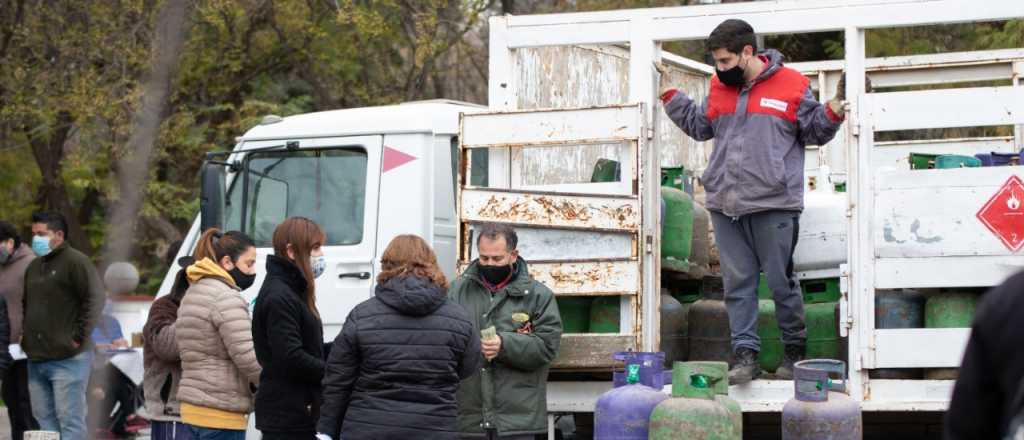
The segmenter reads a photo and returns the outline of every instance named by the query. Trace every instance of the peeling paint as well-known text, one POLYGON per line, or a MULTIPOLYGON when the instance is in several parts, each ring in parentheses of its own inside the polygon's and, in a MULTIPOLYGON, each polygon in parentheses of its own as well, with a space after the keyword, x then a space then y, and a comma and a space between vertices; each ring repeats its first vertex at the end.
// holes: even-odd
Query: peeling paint
POLYGON ((926 244, 937 243, 942 241, 942 236, 923 237, 918 234, 921 225, 919 219, 915 219, 911 225, 910 231, 913 236, 915 241, 918 243, 926 244))

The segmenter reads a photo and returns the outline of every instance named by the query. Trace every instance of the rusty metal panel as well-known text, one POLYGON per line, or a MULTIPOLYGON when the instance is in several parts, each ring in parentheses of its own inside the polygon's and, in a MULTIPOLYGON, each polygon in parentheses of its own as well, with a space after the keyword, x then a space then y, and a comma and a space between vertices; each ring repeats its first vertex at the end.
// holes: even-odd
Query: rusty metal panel
POLYGON ((464 188, 461 193, 460 219, 465 222, 496 222, 545 227, 578 228, 628 232, 637 230, 641 223, 639 203, 635 198, 547 193, 534 193, 464 188))
POLYGON ((613 360, 612 356, 615 352, 630 351, 637 351, 636 338, 631 335, 599 334, 564 334, 561 339, 558 355, 551 365, 552 369, 609 369, 617 366, 621 367, 621 362, 613 360))
POLYGON ((585 296, 634 295, 640 291, 640 277, 639 266, 635 260, 618 261, 558 262, 534 262, 529 264, 529 271, 532 277, 546 286, 559 295, 585 296))

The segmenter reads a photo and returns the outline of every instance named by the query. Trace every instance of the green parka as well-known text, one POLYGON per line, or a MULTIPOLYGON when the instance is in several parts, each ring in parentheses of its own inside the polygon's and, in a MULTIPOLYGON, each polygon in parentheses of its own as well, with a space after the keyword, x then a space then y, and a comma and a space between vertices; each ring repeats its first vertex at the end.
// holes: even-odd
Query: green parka
POLYGON ((556 358, 562 332, 562 324, 554 294, 544 285, 530 277, 525 259, 520 258, 515 265, 513 278, 506 285, 493 294, 485 287, 478 270, 479 263, 475 260, 452 284, 449 290, 449 298, 467 309, 476 332, 494 325, 503 342, 497 357, 490 362, 484 362, 480 373, 461 381, 457 397, 459 409, 458 427, 463 436, 484 436, 484 429, 496 429, 499 436, 522 435, 543 433, 547 431, 546 383, 549 365, 556 358), (526 313, 531 329, 530 333, 516 333, 524 324, 512 320, 515 313, 526 313))

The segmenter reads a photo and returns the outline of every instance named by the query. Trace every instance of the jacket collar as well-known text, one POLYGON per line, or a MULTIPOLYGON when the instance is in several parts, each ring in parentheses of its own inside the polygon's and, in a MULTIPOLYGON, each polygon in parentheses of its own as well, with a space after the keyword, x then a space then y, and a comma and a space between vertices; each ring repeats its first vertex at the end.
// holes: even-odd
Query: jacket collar
POLYGON ((191 285, 205 278, 215 278, 227 284, 235 290, 239 290, 232 276, 218 264, 208 257, 194 263, 185 270, 191 285))
POLYGON ((267 274, 267 278, 273 277, 282 280, 292 291, 301 296, 305 293, 308 284, 301 270, 292 261, 273 255, 269 255, 266 262, 267 274))

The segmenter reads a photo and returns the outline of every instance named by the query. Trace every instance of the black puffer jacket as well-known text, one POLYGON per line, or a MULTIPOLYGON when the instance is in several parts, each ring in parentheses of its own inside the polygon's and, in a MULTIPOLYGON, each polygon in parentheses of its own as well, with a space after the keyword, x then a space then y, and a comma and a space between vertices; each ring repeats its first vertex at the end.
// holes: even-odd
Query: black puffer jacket
POLYGON ((321 322, 308 308, 300 293, 305 291, 307 283, 298 267, 290 261, 272 255, 267 258, 267 276, 257 297, 253 313, 253 337, 255 352, 262 369, 260 383, 255 402, 256 427, 265 432, 280 432, 313 433, 318 416, 321 399, 320 387, 324 372, 323 331, 321 322))
POLYGON ((422 278, 408 276, 394 278, 377 287, 376 296, 358 305, 349 315, 331 350, 324 380, 324 401, 317 431, 338 439, 352 440, 367 439, 458 439, 456 393, 460 380, 474 374, 482 361, 479 336, 462 307, 447 300, 445 290, 422 278))

